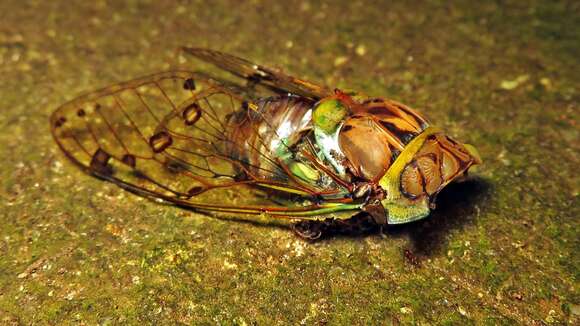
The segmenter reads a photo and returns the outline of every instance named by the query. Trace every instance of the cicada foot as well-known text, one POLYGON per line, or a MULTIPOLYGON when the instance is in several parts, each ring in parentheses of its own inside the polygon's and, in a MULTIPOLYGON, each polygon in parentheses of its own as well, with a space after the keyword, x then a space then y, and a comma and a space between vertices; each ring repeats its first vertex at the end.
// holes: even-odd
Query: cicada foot
POLYGON ((292 225, 293 231, 299 236, 304 239, 313 241, 319 239, 327 231, 328 225, 328 221, 331 219, 328 219, 324 221, 313 221, 307 220, 298 222, 292 225))
POLYGON ((376 232, 380 229, 379 226, 371 215, 364 213, 358 214, 349 219, 343 220, 327 219, 323 221, 301 221, 292 225, 293 230, 298 236, 311 241, 338 235, 349 236, 358 236, 365 235, 376 232))

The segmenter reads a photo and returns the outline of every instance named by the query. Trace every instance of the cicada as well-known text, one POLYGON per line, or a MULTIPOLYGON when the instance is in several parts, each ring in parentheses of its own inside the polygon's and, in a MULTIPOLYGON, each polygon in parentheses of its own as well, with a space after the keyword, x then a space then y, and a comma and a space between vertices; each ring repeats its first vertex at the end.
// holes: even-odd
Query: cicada
MULTIPOLYGON (((399 224, 414 221, 428 216, 441 189, 481 161, 475 147, 453 140, 412 108, 387 98, 375 97, 330 88, 290 76, 276 69, 268 68, 228 54, 202 48, 182 48, 186 53, 215 66, 231 76, 219 78, 203 72, 178 70, 159 73, 117 84, 83 95, 59 107, 50 118, 52 135, 66 156, 89 174, 113 183, 134 193, 198 211, 234 215, 257 215, 299 223, 317 223, 305 221, 346 221, 365 213, 376 225, 399 224)), ((316 237, 321 234, 302 229, 302 236, 316 237)))

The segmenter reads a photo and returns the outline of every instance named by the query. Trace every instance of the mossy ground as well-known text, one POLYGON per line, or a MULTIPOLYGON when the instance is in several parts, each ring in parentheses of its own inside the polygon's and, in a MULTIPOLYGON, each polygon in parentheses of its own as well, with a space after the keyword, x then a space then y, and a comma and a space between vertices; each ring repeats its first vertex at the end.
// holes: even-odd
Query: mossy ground
POLYGON ((316 1, 281 2, 257 1, 166 2, 160 1, 27 1, 3 0, 0 4, 0 254, 0 324, 137 324, 141 323, 194 324, 449 324, 574 324, 579 322, 579 157, 580 7, 577 2, 536 1, 456 2, 425 1, 376 4, 348 0, 338 4, 320 4, 316 1), (452 186, 439 198, 439 209, 424 221, 363 237, 336 237, 313 243, 302 241, 287 229, 220 220, 147 201, 81 173, 60 153, 50 135, 48 116, 58 105, 80 93, 115 82, 169 68, 180 61, 175 50, 182 45, 209 47, 229 52, 330 85, 390 97, 417 108, 453 136, 477 146, 485 162, 471 182, 452 186))

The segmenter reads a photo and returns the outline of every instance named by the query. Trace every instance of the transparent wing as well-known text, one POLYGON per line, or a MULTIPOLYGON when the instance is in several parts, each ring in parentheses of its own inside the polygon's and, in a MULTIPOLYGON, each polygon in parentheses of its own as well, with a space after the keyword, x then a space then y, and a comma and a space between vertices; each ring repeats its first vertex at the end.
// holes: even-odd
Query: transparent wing
POLYGON ((247 106, 243 96, 243 89, 219 83, 199 74, 183 71, 172 71, 153 75, 114 85, 79 97, 65 104, 55 111, 51 117, 51 130, 56 141, 65 154, 87 172, 141 195, 158 198, 180 205, 202 210, 283 216, 298 218, 358 208, 347 200, 327 201, 322 205, 314 200, 324 194, 340 193, 343 189, 319 189, 315 186, 303 183, 288 174, 288 169, 269 153, 260 152, 269 163, 259 167, 249 166, 247 162, 232 155, 231 148, 249 146, 230 137, 228 118, 243 106, 247 106), (265 193, 255 187, 265 188, 291 196, 295 199, 277 205, 264 200, 265 193), (221 192, 216 195, 215 189, 229 190, 228 194, 221 192), (262 175, 283 176, 282 178, 269 178, 262 175), (268 173, 255 173, 261 170, 268 173))
POLYGON ((228 54, 208 49, 184 47, 183 51, 198 58, 199 59, 210 63, 235 75, 269 87, 283 93, 290 93, 316 99, 332 96, 334 92, 327 88, 283 73, 283 72, 259 65, 253 63, 244 59, 228 54))

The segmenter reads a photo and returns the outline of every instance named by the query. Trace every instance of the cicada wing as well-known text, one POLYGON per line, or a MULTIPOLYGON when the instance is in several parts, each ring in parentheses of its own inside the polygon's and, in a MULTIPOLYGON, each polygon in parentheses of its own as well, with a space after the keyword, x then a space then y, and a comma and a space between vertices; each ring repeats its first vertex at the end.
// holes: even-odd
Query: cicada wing
POLYGON ((208 49, 198 48, 184 47, 183 51, 199 59, 212 64, 235 75, 269 87, 274 89, 281 93, 289 93, 316 99, 327 97, 333 95, 333 91, 323 86, 304 80, 288 75, 280 71, 270 68, 255 64, 247 60, 228 54, 208 49))
MULTIPOLYGON (((290 178, 283 182, 258 176, 248 164, 231 153, 231 147, 248 145, 239 143, 229 137, 228 117, 242 107, 243 97, 237 91, 192 72, 174 71, 154 75, 118 84, 84 95, 65 104, 55 111, 51 118, 51 127, 54 138, 67 156, 89 173, 112 182, 124 188, 144 196, 155 197, 181 205, 203 210, 255 214, 265 214, 303 218, 321 213, 348 210, 350 206, 338 203, 325 205, 317 204, 305 204, 318 191, 295 182, 290 178), (266 187, 298 198, 294 206, 276 205, 257 196, 255 188, 248 188, 247 185, 266 187), (225 192, 215 193, 218 188, 229 192, 229 198, 224 201, 225 192)), ((258 168, 268 170, 268 175, 282 175, 288 171, 267 153, 261 153, 269 163, 258 168)))

